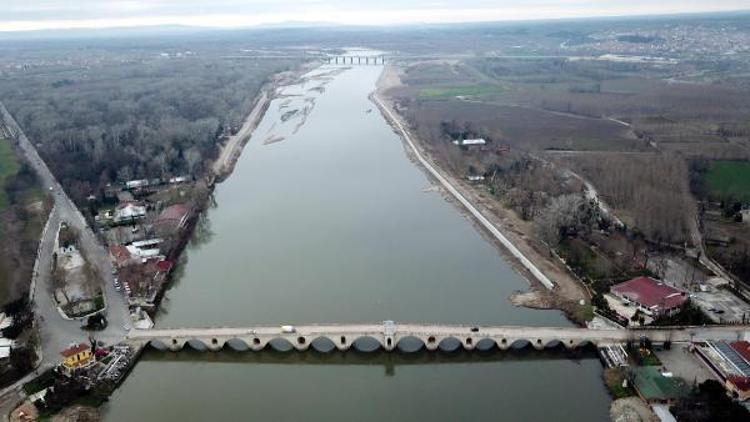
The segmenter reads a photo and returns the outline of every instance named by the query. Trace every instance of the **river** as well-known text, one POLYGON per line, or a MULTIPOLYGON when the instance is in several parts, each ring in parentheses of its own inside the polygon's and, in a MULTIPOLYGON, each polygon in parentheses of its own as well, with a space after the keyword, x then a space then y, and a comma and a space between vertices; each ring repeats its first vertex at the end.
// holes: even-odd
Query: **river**
MULTIPOLYGON (((382 66, 322 67, 308 74, 300 84, 286 87, 272 104, 247 145, 232 175, 215 190, 215 205, 205 215, 186 253, 156 321, 159 327, 355 322, 396 321, 520 325, 570 325, 559 312, 512 307, 507 296, 528 286, 470 220, 434 186, 424 172, 409 160, 402 143, 369 99, 382 66)), ((610 402, 601 380, 601 365, 593 355, 585 353, 572 357, 561 351, 541 352, 525 350, 508 352, 386 354, 354 352, 327 354, 265 351, 260 353, 147 352, 104 409, 106 421, 160 420, 165 421, 244 420, 282 421, 315 420, 337 421, 360 420, 545 420, 606 421, 610 402)))

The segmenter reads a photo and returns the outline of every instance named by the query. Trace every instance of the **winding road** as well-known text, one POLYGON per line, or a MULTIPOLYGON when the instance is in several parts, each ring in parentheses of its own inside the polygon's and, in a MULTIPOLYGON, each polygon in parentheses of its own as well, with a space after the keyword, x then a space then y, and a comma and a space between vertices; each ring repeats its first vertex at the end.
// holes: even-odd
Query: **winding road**
POLYGON ((30 294, 33 300, 35 314, 42 341, 42 354, 41 369, 53 366, 59 362, 59 352, 71 344, 88 340, 90 332, 81 330, 81 321, 64 319, 57 310, 52 294, 51 278, 52 258, 57 230, 62 221, 79 230, 81 251, 100 276, 107 306, 106 313, 109 324, 106 330, 92 333, 95 338, 109 344, 115 343, 124 339, 130 327, 128 306, 123 295, 114 288, 113 282, 112 267, 106 250, 91 229, 83 216, 38 154, 36 149, 1 102, 0 112, 6 125, 13 135, 28 162, 35 170, 43 187, 53 197, 54 205, 40 240, 30 294))

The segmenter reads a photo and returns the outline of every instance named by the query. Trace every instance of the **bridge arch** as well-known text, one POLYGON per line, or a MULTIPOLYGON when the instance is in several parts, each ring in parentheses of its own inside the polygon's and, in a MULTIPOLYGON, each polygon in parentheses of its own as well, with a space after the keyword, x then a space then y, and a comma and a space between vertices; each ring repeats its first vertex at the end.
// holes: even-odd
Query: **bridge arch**
POLYGON ((317 352, 326 353, 332 352, 334 350, 338 347, 331 338, 324 336, 320 336, 310 341, 310 347, 317 352))
POLYGON ((513 339, 508 339, 509 348, 511 348, 515 350, 518 350, 523 349, 527 347, 531 344, 531 341, 527 339, 521 338, 517 338, 513 339))
POLYGON ((497 345, 494 339, 488 338, 485 337, 476 341, 475 348, 476 350, 484 352, 488 352, 493 350, 497 345))
POLYGON ((438 349, 444 352, 454 352, 460 350, 462 347, 462 341, 454 337, 450 336, 442 339, 438 344, 438 349))
POLYGON ((147 344, 147 345, 156 350, 161 351, 166 351, 170 350, 170 347, 162 341, 158 339, 153 339, 155 340, 150 340, 147 344))
MULTIPOLYGON (((414 336, 405 336, 400 338, 396 344, 399 351, 406 353, 414 353, 419 351, 426 347, 425 342, 421 338, 414 336)), ((433 344, 435 343, 436 339, 433 338, 433 344)))
POLYGON ((193 349, 193 350, 203 352, 209 350, 209 346, 201 339, 197 338, 192 338, 183 343, 183 348, 185 344, 186 345, 193 349))
POLYGON ((286 352, 290 351, 296 347, 287 339, 283 337, 277 337, 268 341, 267 344, 269 346, 274 350, 281 352, 286 352))
POLYGON ((224 344, 225 346, 234 351, 241 352, 250 350, 250 345, 244 340, 240 338, 235 337, 227 340, 224 344))
POLYGON ((545 349, 556 349, 560 350, 563 349, 567 349, 567 347, 564 339, 552 338, 554 339, 547 339, 547 341, 545 345, 545 349))
POLYGON ((581 339, 579 340, 569 340, 566 342, 564 342, 566 348, 573 349, 584 348, 590 346, 595 345, 595 343, 589 339, 581 339))
POLYGON ((370 336, 362 336, 355 339, 352 343, 352 347, 356 350, 362 352, 372 352, 376 351, 381 348, 386 348, 380 340, 370 336))

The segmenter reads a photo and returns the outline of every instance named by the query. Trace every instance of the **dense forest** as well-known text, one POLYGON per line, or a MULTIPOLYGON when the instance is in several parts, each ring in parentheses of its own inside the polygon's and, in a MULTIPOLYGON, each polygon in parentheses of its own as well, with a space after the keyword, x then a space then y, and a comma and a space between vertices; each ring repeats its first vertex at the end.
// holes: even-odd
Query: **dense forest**
POLYGON ((217 156, 219 137, 239 127, 244 116, 248 113, 259 90, 272 74, 290 68, 295 62, 289 59, 223 59, 219 57, 206 57, 193 53, 165 55, 154 53, 149 57, 99 60, 89 65, 46 66, 14 72, 0 81, 0 93, 6 106, 14 115, 30 139, 38 145, 39 152, 74 200, 78 202, 90 195, 99 193, 107 184, 139 178, 150 178, 185 174, 200 175, 205 170, 207 161, 217 156))

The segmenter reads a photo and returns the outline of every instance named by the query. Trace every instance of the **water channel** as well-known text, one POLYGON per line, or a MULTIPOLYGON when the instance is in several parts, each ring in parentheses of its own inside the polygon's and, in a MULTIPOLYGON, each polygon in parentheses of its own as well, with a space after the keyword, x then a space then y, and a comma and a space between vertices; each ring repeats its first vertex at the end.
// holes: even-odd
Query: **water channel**
MULTIPOLYGON (((308 74, 300 84, 284 88, 280 97, 275 99, 246 147, 231 177, 215 189, 215 206, 207 212, 157 318, 158 327, 347 322, 397 321, 522 325, 569 325, 559 312, 517 308, 509 303, 508 296, 528 285, 465 216, 434 187, 425 173, 410 161, 399 138, 368 98, 383 67, 377 66, 324 66, 308 74)), ((609 399, 601 381, 601 366, 594 356, 524 350, 513 352, 435 354, 337 353, 246 353, 148 352, 104 409, 106 421, 160 420, 165 421, 248 420, 279 421, 318 420, 434 420, 439 421, 534 420, 599 421, 608 418, 609 399)))

